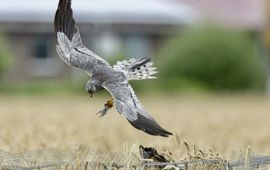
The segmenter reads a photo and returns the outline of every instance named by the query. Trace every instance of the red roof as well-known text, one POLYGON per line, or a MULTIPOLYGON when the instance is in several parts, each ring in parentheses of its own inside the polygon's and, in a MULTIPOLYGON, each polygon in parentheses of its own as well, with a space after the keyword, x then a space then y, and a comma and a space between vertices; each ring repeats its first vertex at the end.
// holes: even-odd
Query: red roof
POLYGON ((208 18, 221 23, 228 26, 233 27, 237 27, 247 29, 259 29, 263 27, 265 19, 267 7, 266 2, 268 0, 175 0, 184 3, 190 6, 199 11, 203 18, 208 18))

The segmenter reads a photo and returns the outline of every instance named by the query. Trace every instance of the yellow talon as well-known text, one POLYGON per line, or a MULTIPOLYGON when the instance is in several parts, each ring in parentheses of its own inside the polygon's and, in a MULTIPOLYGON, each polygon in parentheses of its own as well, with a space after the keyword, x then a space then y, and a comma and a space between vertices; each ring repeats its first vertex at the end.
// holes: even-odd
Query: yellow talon
POLYGON ((110 100, 109 99, 105 105, 106 106, 110 108, 114 107, 113 106, 113 102, 114 104, 113 99, 110 100))

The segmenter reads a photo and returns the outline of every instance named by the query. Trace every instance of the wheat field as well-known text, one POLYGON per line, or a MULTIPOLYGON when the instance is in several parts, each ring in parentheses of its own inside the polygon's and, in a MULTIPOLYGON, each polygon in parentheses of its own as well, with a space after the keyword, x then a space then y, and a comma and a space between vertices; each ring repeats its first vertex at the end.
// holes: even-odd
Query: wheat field
MULTIPOLYGON (((95 96, 91 98, 88 96, 71 95, 55 96, 50 95, 46 96, 12 96, 0 95, 0 149, 11 152, 32 151, 48 148, 52 149, 55 148, 59 149, 72 148, 83 145, 114 152, 121 152, 123 148, 134 144, 155 147, 161 150, 168 150, 172 152, 176 152, 177 144, 175 136, 167 138, 149 136, 135 129, 120 115, 113 109, 101 120, 95 113, 102 108, 108 96, 95 96)), ((254 95, 214 95, 206 96, 156 95, 139 95, 142 102, 148 112, 152 114, 163 127, 173 132, 178 134, 180 140, 193 144, 203 150, 212 149, 227 158, 232 158, 245 150, 248 146, 258 153, 270 154, 270 133, 269 129, 270 115, 270 98, 254 95)))

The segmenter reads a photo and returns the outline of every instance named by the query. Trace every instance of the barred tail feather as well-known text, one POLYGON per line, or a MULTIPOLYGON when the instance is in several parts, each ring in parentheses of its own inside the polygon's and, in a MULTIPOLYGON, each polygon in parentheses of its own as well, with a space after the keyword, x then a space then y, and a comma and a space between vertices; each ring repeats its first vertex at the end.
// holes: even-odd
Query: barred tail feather
POLYGON ((118 62, 117 63, 114 67, 115 70, 123 72, 128 78, 130 80, 137 80, 149 79, 153 79, 157 78, 154 76, 153 75, 159 72, 156 71, 156 67, 153 67, 153 63, 151 62, 149 57, 146 57, 139 60, 133 59, 133 58, 127 61, 127 60, 122 61, 118 62))
POLYGON ((130 79, 128 80, 137 80, 150 79, 154 79, 157 77, 153 76, 153 75, 159 72, 156 71, 157 68, 152 66, 154 64, 151 62, 150 62, 146 63, 146 64, 135 67, 134 68, 129 70, 128 74, 129 74, 128 78, 130 79))

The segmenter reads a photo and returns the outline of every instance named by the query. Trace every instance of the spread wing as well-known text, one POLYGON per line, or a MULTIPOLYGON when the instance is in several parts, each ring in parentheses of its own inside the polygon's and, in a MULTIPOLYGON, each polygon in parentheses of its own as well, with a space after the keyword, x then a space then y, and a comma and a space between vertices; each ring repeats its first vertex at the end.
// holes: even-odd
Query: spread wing
POLYGON ((132 126, 147 133, 151 135, 156 135, 160 136, 167 137, 173 133, 169 132, 161 127, 144 109, 137 98, 132 88, 128 83, 127 81, 124 83, 104 83, 103 86, 107 91, 109 91, 113 98, 116 105, 116 109, 117 109, 119 113, 123 114, 132 126))
POLYGON ((56 47, 57 52, 61 59, 71 66, 74 66, 86 71, 91 75, 95 74, 101 70, 112 69, 109 63, 88 49, 83 45, 78 28, 73 17, 73 12, 71 8, 71 0, 59 0, 58 8, 55 15, 54 25, 57 36, 58 45, 56 47))

